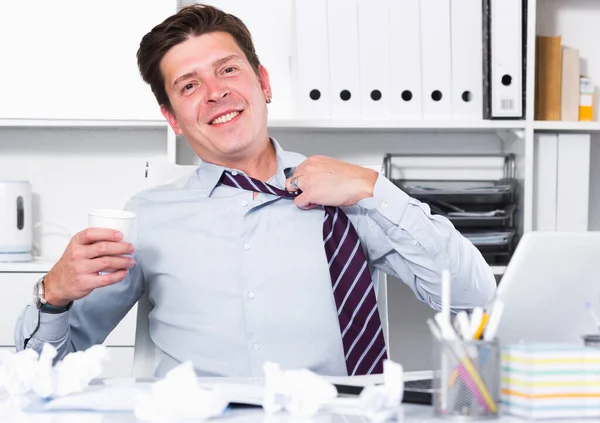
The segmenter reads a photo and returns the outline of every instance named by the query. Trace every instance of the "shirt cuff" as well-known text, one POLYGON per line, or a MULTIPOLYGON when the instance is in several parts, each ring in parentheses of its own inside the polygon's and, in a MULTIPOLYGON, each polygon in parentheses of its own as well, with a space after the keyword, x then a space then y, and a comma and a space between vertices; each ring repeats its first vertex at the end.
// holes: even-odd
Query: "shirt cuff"
POLYGON ((40 343, 57 341, 62 339, 67 335, 69 328, 70 311, 58 314, 52 314, 40 312, 36 307, 28 304, 26 314, 26 327, 27 329, 26 338, 31 337, 30 343, 35 340, 40 343), (39 327, 35 330, 38 325, 38 318, 39 320, 39 327))
POLYGON ((360 200, 356 204, 367 211, 368 215, 385 231, 394 226, 398 226, 403 217, 410 200, 410 197, 393 183, 380 173, 375 184, 374 189, 373 196, 360 200))

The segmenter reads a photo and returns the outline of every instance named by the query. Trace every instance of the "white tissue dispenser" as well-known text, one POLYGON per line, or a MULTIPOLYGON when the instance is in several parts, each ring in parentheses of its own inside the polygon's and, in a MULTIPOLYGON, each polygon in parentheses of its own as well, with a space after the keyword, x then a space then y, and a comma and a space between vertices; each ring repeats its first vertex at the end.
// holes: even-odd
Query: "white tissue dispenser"
POLYGON ((27 181, 22 181, 0 180, 0 262, 26 262, 32 260, 32 191, 31 184, 27 181))

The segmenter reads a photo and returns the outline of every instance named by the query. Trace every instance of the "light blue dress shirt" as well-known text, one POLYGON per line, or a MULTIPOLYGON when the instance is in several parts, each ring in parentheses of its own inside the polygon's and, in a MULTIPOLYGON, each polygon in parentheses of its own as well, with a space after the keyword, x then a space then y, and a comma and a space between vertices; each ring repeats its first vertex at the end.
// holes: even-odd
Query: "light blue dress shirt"
MULTIPOLYGON (((124 280, 114 285, 97 289, 85 298, 75 301, 70 311, 57 315, 41 313, 31 304, 19 316, 15 330, 15 342, 19 350, 39 325, 26 347, 40 350, 45 341, 59 349, 59 356, 102 342, 146 290, 154 307, 149 316, 151 338, 163 354, 156 374, 160 376, 181 362, 191 359, 199 376, 262 376, 265 361, 275 361, 285 368, 306 367, 320 374, 347 375, 338 320, 323 243, 322 227, 323 209, 301 210, 291 200, 261 193, 253 200, 253 193, 218 184, 224 167, 203 162, 193 174, 171 184, 146 190, 134 196, 125 207, 137 214, 133 230, 136 265, 124 280)), ((418 299, 440 310, 441 278, 442 269, 449 269, 452 276, 451 304, 454 311, 487 305, 496 287, 492 271, 476 248, 456 230, 445 217, 431 215, 428 206, 408 196, 383 176, 379 174, 373 196, 344 209, 355 226, 368 257, 375 284, 377 269, 397 277, 410 287, 418 299)), ((268 182, 284 190, 286 178, 305 157, 284 151, 274 139, 278 171, 268 182)))

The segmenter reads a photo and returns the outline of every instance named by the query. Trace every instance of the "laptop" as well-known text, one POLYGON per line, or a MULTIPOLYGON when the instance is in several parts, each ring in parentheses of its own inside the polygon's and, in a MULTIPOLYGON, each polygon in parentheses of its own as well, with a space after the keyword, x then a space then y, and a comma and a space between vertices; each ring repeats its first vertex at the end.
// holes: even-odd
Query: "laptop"
POLYGON ((556 342, 583 345, 582 335, 599 333, 585 305, 587 301, 600 316, 600 232, 528 232, 522 237, 500 282, 495 297, 503 302, 505 307, 496 335, 503 345, 521 342, 556 342))
MULTIPOLYGON (((584 303, 590 302, 598 315, 600 314, 600 232, 528 232, 522 237, 502 278, 495 296, 506 304, 496 335, 503 345, 520 342, 554 342, 583 344, 582 335, 599 333, 584 303)), ((411 378, 411 372, 406 372, 405 379, 404 403, 432 404, 432 372, 418 372, 411 378)), ((350 385, 343 381, 333 381, 341 394, 359 395, 363 386, 350 385)))

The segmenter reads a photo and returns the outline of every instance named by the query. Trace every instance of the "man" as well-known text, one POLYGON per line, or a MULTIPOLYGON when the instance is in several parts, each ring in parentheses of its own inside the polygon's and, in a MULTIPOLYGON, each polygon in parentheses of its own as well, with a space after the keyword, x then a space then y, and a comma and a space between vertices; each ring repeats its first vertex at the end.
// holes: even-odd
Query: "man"
POLYGON ((191 360, 199 375, 261 376, 264 361, 276 361, 286 368, 307 367, 321 374, 341 375, 379 372, 386 354, 370 271, 380 270, 398 277, 411 287, 418 298, 439 310, 441 270, 448 269, 452 276, 452 306, 455 311, 486 305, 496 287, 493 274, 476 248, 456 231, 446 218, 431 215, 428 207, 411 198, 377 172, 326 157, 307 158, 285 151, 267 134, 267 105, 273 98, 267 70, 259 63, 248 30, 240 20, 213 7, 198 5, 185 8, 156 27, 142 39, 137 58, 142 77, 149 83, 167 120, 177 134, 183 134, 203 162, 192 176, 163 187, 147 190, 133 197, 126 207, 137 214, 131 243, 120 242, 121 234, 109 229, 89 228, 75 235, 61 258, 40 283, 43 298, 28 306, 19 317, 15 332, 17 347, 40 349, 45 341, 57 346, 60 356, 102 342, 146 290, 154 307, 149 317, 152 340, 163 353, 156 374, 161 375, 182 361, 191 360), (105 275, 105 269, 121 269, 105 275))

